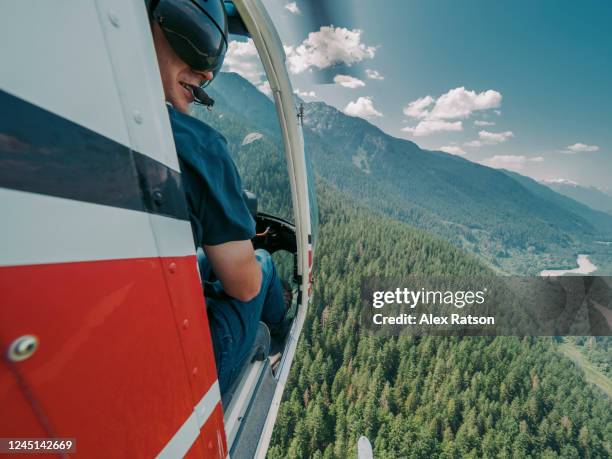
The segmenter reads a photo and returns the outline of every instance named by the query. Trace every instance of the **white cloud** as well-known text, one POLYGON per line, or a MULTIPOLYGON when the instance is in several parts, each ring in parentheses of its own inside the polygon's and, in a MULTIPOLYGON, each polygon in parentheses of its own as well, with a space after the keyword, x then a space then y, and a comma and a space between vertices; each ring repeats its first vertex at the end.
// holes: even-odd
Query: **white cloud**
POLYGON ((436 132, 451 131, 462 131, 463 127, 461 121, 450 122, 442 120, 426 119, 421 121, 414 127, 406 127, 402 128, 402 131, 409 132, 416 136, 426 136, 436 132))
POLYGON ((287 4, 286 4, 284 8, 291 12, 293 14, 300 14, 301 12, 295 1, 287 4))
POLYGON ((435 100, 432 96, 427 95, 427 96, 417 99, 411 102, 403 109, 403 113, 409 117, 418 118, 423 118, 427 117, 429 113, 427 109, 435 100))
POLYGON ((272 97, 272 91, 270 85, 268 81, 266 81, 262 83, 258 85, 257 84, 257 89, 258 89, 263 93, 269 97, 272 97))
POLYGON ((594 152, 599 151, 600 147, 596 145, 589 145, 581 143, 576 143, 567 147, 566 148, 566 153, 573 153, 590 152, 594 152))
POLYGON ((502 98, 500 93, 491 89, 479 93, 469 90, 464 87, 459 87, 450 90, 436 99, 430 95, 422 97, 411 102, 403 108, 403 113, 409 117, 422 119, 416 126, 403 128, 404 131, 411 132, 415 135, 420 136, 429 135, 436 132, 447 131, 463 131, 463 125, 461 121, 446 121, 464 119, 472 115, 475 111, 486 110, 500 106, 502 98))
POLYGON ((261 83, 264 71, 258 56, 256 48, 252 39, 245 41, 239 41, 233 40, 229 42, 228 49, 224 60, 223 71, 236 72, 251 82, 255 84, 261 83))
POLYGON ((560 178, 553 178, 551 179, 546 179, 542 180, 543 183, 560 184, 564 184, 574 186, 579 186, 579 183, 568 179, 560 178))
POLYGON ((435 105, 430 114, 430 118, 446 119, 468 118, 474 111, 483 110, 499 107, 502 100, 502 95, 498 92, 493 90, 489 90, 479 93, 473 91, 467 90, 463 87, 459 87, 449 91, 438 98, 435 105))
POLYGON ((341 86, 353 89, 365 86, 365 83, 361 80, 348 75, 339 75, 341 74, 335 76, 333 81, 337 84, 341 86))
POLYGON ((359 97, 356 101, 352 101, 347 104, 343 111, 348 115, 352 116, 361 117, 381 117, 384 115, 374 108, 373 101, 371 97, 365 96, 367 97, 359 97))
POLYGON ((522 170, 527 161, 526 156, 520 155, 521 156, 505 155, 496 155, 479 162, 482 164, 494 168, 500 168, 512 170, 522 170))
POLYGON ((384 80, 384 76, 383 76, 376 70, 370 69, 366 69, 366 75, 369 79, 378 80, 384 80))
POLYGON ((502 111, 500 110, 494 110, 494 113, 499 116, 503 115, 502 114, 502 111))
POLYGON ((482 129, 479 133, 479 139, 468 142, 463 145, 470 147, 480 147, 484 145, 494 145, 505 142, 510 138, 514 136, 513 132, 507 131, 496 133, 483 130, 482 129))
POLYGON ((246 79, 250 82, 266 95, 271 96, 271 90, 268 82, 265 77, 265 73, 257 52, 256 48, 252 39, 245 41, 232 40, 229 43, 222 70, 224 71, 237 73, 246 79))
POLYGON ((474 123, 475 126, 491 126, 495 125, 495 122, 486 121, 482 120, 476 120, 474 123))
POLYGON ((293 93, 297 95, 301 98, 312 98, 317 97, 315 92, 313 91, 300 91, 299 89, 295 89, 293 93))
POLYGON ((467 90, 463 87, 459 87, 450 90, 446 93, 440 96, 437 100, 428 95, 418 99, 408 104, 404 109, 404 113, 410 116, 421 118, 436 119, 461 119, 469 117, 474 111, 485 110, 497 107, 501 105, 502 95, 498 92, 493 90, 489 90, 479 93, 473 91, 467 90), (435 104, 430 111, 426 110, 435 100, 435 104))
POLYGON ((496 144, 506 142, 510 138, 514 136, 513 132, 507 131, 496 133, 483 130, 479 132, 479 137, 484 143, 489 144, 496 144))
POLYGON ((341 63, 349 66, 368 58, 374 58, 376 51, 376 47, 368 46, 361 42, 362 31, 358 29, 350 30, 346 28, 330 26, 322 26, 319 31, 309 33, 308 37, 297 47, 285 46, 285 52, 290 71, 296 75, 312 67, 323 69, 341 63))
POLYGON ((539 162, 543 161, 543 157, 534 157, 530 158, 523 155, 496 155, 494 156, 480 161, 480 163, 489 167, 501 169, 506 169, 516 171, 520 171, 524 169, 525 165, 529 162, 539 162))
POLYGON ((455 146, 449 145, 451 146, 443 146, 439 148, 439 150, 450 154, 462 156, 466 154, 466 153, 461 147, 455 146))

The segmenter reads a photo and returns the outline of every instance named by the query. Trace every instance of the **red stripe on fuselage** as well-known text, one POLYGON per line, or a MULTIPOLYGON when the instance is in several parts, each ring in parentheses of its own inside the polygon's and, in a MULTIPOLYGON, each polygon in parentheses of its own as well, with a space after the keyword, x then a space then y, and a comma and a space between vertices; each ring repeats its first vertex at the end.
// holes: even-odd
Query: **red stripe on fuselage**
MULTIPOLYGON (((216 380, 215 363, 195 256, 186 257, 130 259, 8 267, 0 267, 0 338, 3 351, 17 337, 28 333, 39 338, 39 348, 29 359, 16 363, 23 380, 56 435, 76 438, 78 455, 85 457, 152 457, 159 452, 191 414, 195 406, 216 380)), ((0 434, 12 432, 11 425, 22 425, 24 437, 40 434, 40 424, 33 421, 32 413, 23 410, 23 401, 16 402, 11 395, 12 390, 0 391, 0 406, 4 407, 0 423, 0 434)), ((0 389, 14 386, 13 377, 4 365, 0 369, 0 389)), ((225 442, 222 422, 214 422, 225 442)))

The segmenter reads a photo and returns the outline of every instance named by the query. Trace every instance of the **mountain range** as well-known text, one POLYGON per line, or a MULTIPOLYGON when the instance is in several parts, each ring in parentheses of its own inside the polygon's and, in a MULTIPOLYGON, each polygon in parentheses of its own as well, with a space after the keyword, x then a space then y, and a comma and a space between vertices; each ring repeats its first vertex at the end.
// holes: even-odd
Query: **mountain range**
POLYGON ((612 195, 601 190, 595 187, 591 187, 583 186, 568 180, 549 180, 541 182, 558 193, 564 195, 584 204, 596 210, 602 211, 612 215, 612 195))
MULTIPOLYGON (((546 338, 488 337, 455 338, 419 336, 382 337, 369 334, 360 321, 363 305, 360 293, 364 276, 401 277, 407 275, 473 277, 492 273, 470 253, 506 272, 525 272, 528 263, 559 263, 565 255, 570 263, 575 250, 581 250, 611 222, 608 217, 525 177, 489 168, 447 154, 422 150, 415 143, 391 137, 363 120, 350 117, 322 103, 305 104, 304 134, 306 150, 316 166, 320 223, 313 275, 313 294, 267 454, 268 458, 327 458, 356 457, 357 439, 364 434, 371 442, 377 457, 609 457, 610 404, 586 382, 580 370, 558 353, 554 340, 546 338)), ((220 74, 209 93, 217 101, 212 112, 199 107, 194 114, 224 134, 245 186, 259 196, 259 209, 291 219, 291 197, 277 119, 272 101, 236 74, 220 74)), ((291 259, 274 258, 281 277, 289 280, 292 269, 291 259)))
MULTIPOLYGON (((409 140, 392 137, 364 119, 350 116, 322 102, 304 103, 303 130, 307 152, 311 157, 318 175, 355 200, 379 212, 442 237, 459 247, 475 254, 494 268, 507 273, 533 274, 546 267, 572 265, 577 253, 589 253, 598 248, 593 241, 612 239, 612 215, 592 208, 533 180, 515 173, 490 168, 444 152, 424 150, 409 140)), ((230 125, 242 127, 247 134, 258 133, 262 136, 251 136, 249 145, 271 139, 279 140, 278 122, 273 102, 245 79, 235 73, 221 73, 209 91, 216 102, 213 113, 202 113, 205 119, 223 132, 230 125)), ((244 132, 240 138, 230 139, 237 148, 243 148, 244 132)), ((296 106, 302 101, 296 98, 296 106)))

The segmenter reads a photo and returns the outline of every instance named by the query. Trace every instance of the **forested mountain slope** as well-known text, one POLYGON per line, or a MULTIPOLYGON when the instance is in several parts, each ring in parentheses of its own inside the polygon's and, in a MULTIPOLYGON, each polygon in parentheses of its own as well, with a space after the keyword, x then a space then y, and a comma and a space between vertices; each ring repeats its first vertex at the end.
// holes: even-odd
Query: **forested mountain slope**
POLYGON ((578 248, 611 231, 612 221, 606 214, 597 215, 577 212, 572 200, 560 196, 564 201, 542 193, 536 193, 512 176, 450 154, 422 150, 412 142, 391 137, 362 119, 350 117, 322 103, 308 104, 305 139, 313 155, 319 173, 348 193, 366 203, 370 207, 383 210, 387 214, 444 237, 458 246, 478 254, 491 263, 505 270, 524 274, 537 272, 541 267, 573 257, 578 248))
POLYGON ((544 182, 545 185, 560 194, 567 196, 592 208, 598 210, 612 214, 612 196, 610 193, 606 193, 596 188, 583 186, 567 181, 562 181, 561 180, 544 182))
POLYGON ((402 275, 406 273, 468 275, 483 274, 486 270, 448 244, 357 206, 323 183, 320 196, 321 224, 320 242, 316 259, 315 293, 281 406, 268 458, 355 457, 358 436, 365 435, 372 441, 375 458, 484 457, 549 458, 610 457, 612 441, 612 404, 587 384, 580 370, 556 352, 554 342, 547 338, 451 338, 425 337, 373 338, 362 331, 359 326, 360 282, 362 276, 371 274, 402 275))
MULTIPOLYGON (((413 142, 389 136, 363 119, 348 116, 321 102, 305 104, 304 131, 305 141, 317 172, 345 193, 371 208, 441 236, 507 272, 534 273, 548 266, 571 265, 575 259, 575 253, 605 235, 612 226, 612 216, 595 212, 577 212, 576 202, 559 195, 538 193, 513 176, 449 154, 422 150, 413 142)), ((210 92, 217 100, 215 111, 249 125, 254 131, 273 136, 278 133, 276 115, 272 101, 237 74, 225 73, 218 77, 210 92)))
POLYGON ((577 200, 555 191, 549 187, 530 178, 511 171, 504 170, 502 171, 515 180, 536 196, 538 196, 545 200, 556 204, 560 207, 567 209, 589 222, 595 227, 599 229, 602 234, 612 235, 612 219, 610 219, 610 214, 593 208, 577 200))
MULTIPOLYGON (((373 442, 375 458, 472 457, 610 457, 612 441, 612 403, 588 385, 578 367, 555 351, 555 343, 548 339, 484 338, 374 338, 364 333, 359 326, 361 277, 368 275, 446 274, 470 276, 491 272, 475 259, 441 239, 383 214, 387 209, 372 210, 323 177, 318 186, 321 224, 315 261, 314 296, 287 385, 268 454, 269 458, 355 457, 358 436, 365 435, 373 442)), ((274 126, 248 114, 251 106, 236 106, 216 94, 219 104, 214 111, 198 110, 197 115, 219 129, 227 138, 246 186, 258 194, 262 208, 286 216, 290 215, 290 201, 282 151, 274 126)), ((260 115, 272 106, 261 93, 250 93, 252 108, 260 115)))

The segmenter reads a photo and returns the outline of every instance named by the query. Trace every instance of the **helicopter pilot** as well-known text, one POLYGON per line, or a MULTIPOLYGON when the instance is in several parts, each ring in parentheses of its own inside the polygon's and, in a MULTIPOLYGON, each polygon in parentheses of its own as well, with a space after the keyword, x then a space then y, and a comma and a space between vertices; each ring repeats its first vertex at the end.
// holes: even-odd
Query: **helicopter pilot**
POLYGON ((226 14, 222 0, 148 0, 147 4, 162 82, 181 170, 182 182, 186 196, 195 243, 204 250, 205 260, 201 268, 201 276, 208 287, 206 291, 207 310, 221 393, 225 393, 240 373, 251 353, 260 320, 266 323, 273 334, 286 333, 287 326, 284 322, 288 299, 269 253, 262 249, 254 250, 251 240, 255 235, 255 222, 244 200, 241 179, 228 151, 227 141, 220 133, 201 121, 188 115, 190 105, 206 97, 201 88, 210 83, 221 67, 227 47, 228 27, 226 14))

